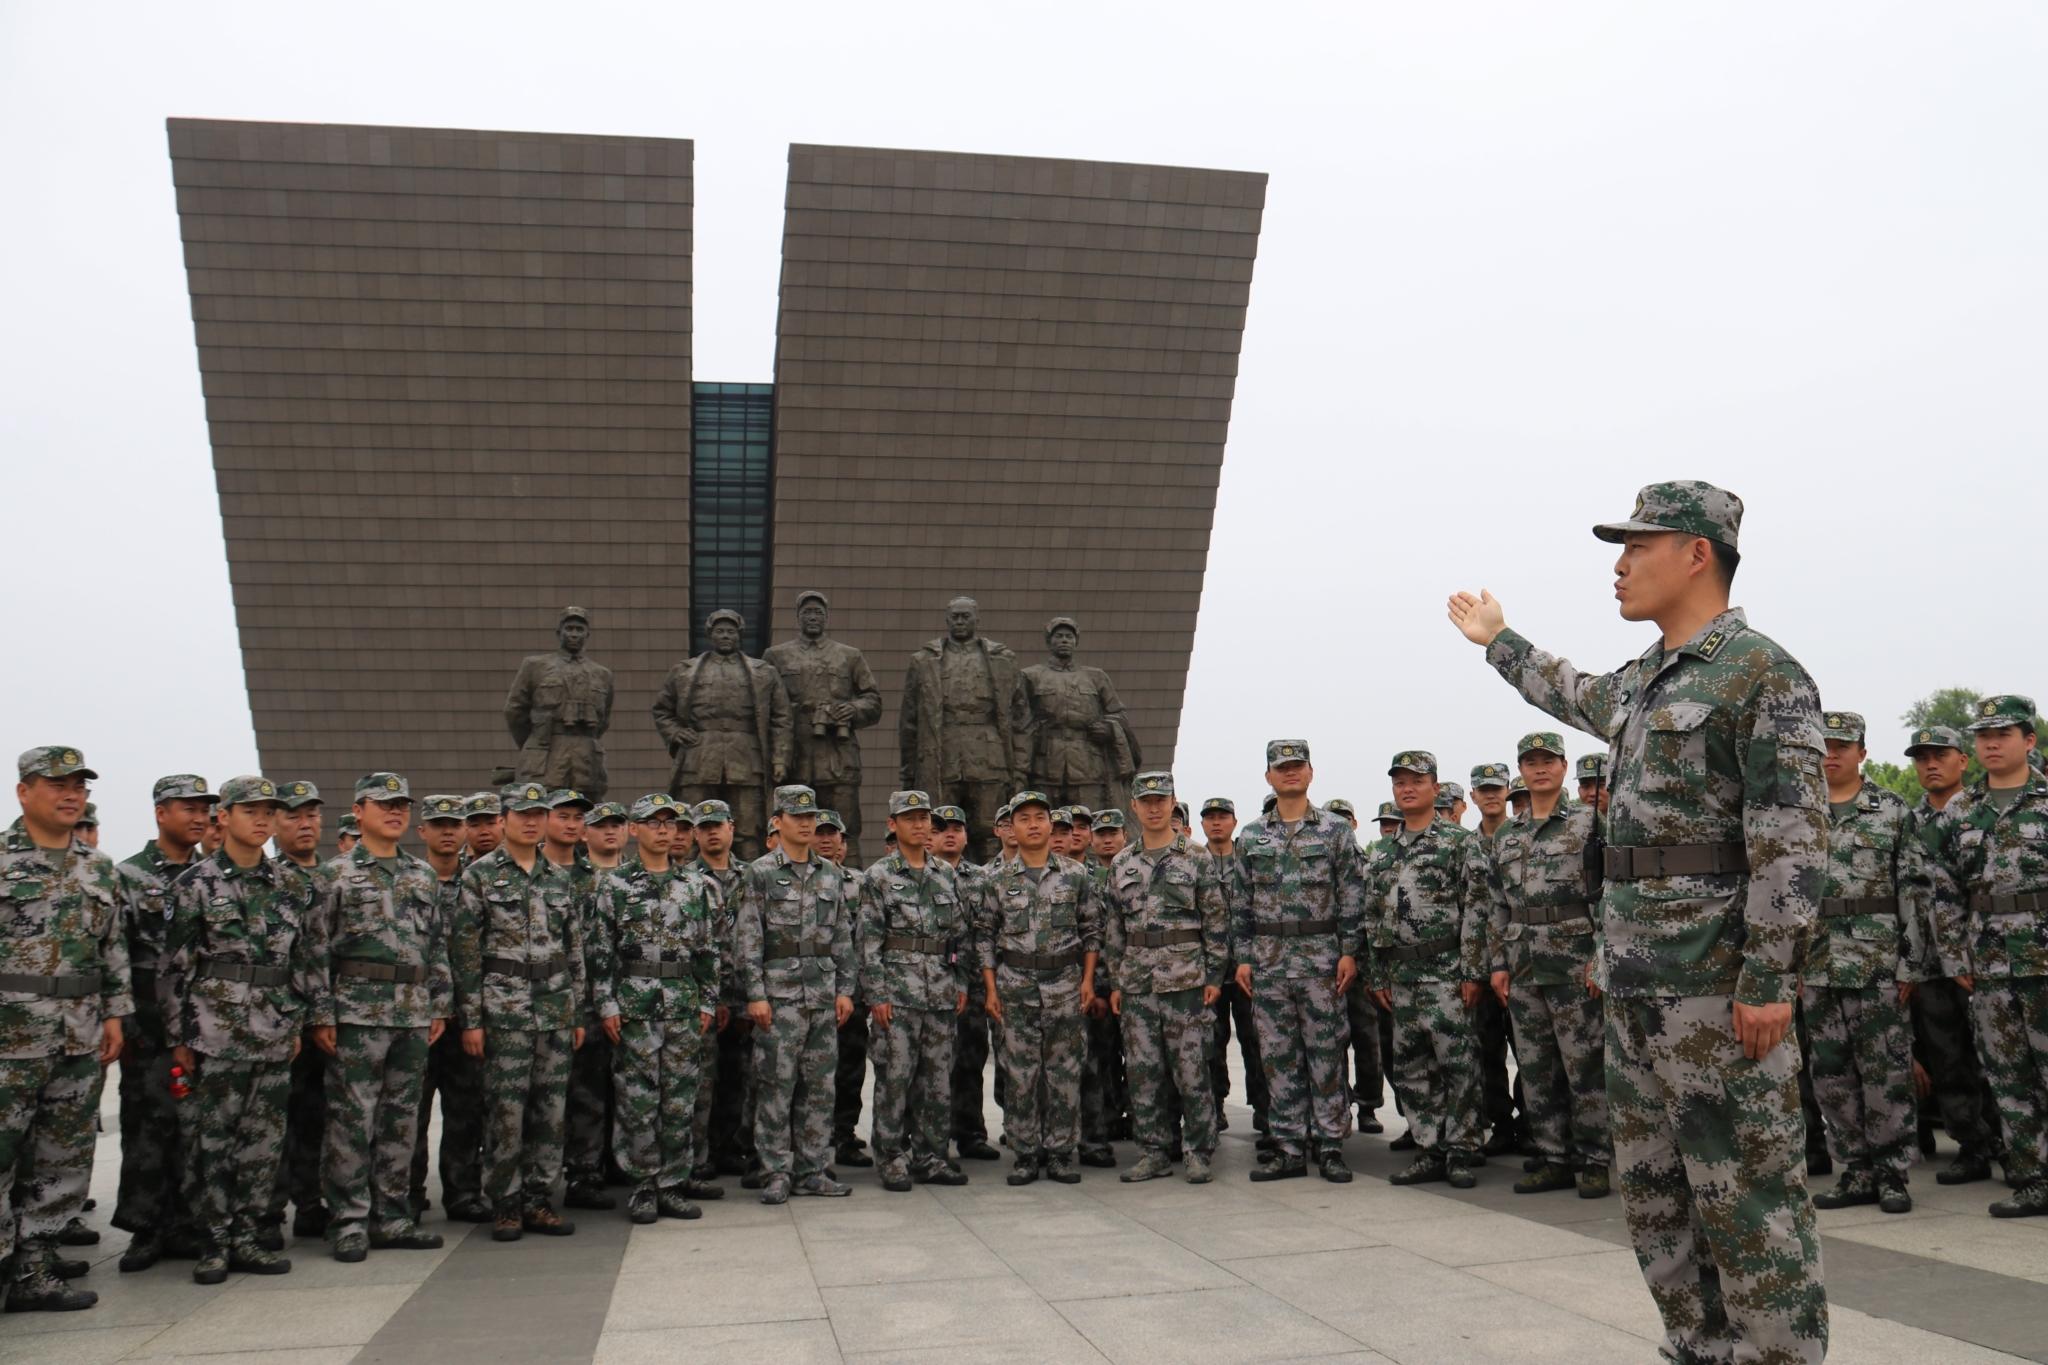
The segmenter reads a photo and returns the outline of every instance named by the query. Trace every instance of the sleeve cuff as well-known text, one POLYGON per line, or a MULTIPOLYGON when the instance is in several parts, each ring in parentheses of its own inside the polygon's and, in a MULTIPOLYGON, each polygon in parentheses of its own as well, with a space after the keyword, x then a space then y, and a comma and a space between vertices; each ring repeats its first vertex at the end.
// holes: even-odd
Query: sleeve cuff
POLYGON ((1738 980, 1734 997, 1736 1003, 1753 1006, 1795 1003, 1798 997, 1797 980, 1793 974, 1771 970, 1760 970, 1753 965, 1746 965, 1738 980))

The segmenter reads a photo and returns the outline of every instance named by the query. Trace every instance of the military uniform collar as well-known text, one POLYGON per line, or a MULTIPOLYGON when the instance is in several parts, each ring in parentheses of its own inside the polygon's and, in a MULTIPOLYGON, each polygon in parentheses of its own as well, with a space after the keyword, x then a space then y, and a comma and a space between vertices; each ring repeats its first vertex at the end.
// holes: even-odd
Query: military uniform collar
MULTIPOLYGON (((36 844, 26 828, 25 819, 18 817, 7 829, 5 835, 5 851, 9 853, 28 853, 46 855, 57 850, 45 850, 36 844)), ((90 852, 90 846, 83 844, 74 831, 65 852, 90 852)))
POLYGON ((278 879, 278 867, 276 862, 269 854, 262 854, 253 866, 245 868, 234 862, 222 846, 207 859, 214 864, 223 878, 227 880, 236 880, 246 877, 274 884, 278 879))
POLYGON ((193 849, 193 856, 182 863, 173 863, 165 856, 161 847, 155 839, 148 840, 136 856, 144 867, 153 872, 168 868, 188 868, 200 860, 197 849, 193 849))

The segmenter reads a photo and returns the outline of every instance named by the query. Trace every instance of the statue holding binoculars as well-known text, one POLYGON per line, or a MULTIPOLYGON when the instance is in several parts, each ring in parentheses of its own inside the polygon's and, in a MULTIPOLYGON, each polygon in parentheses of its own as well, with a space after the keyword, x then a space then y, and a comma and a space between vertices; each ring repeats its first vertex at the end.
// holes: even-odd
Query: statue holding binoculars
POLYGON ((882 697, 861 651, 826 636, 829 602, 824 593, 810 589, 797 596, 798 638, 768 648, 762 658, 778 672, 791 702, 793 745, 787 781, 813 787, 820 807, 837 811, 846 825, 849 864, 860 866, 860 795, 862 768, 857 730, 874 725, 882 715, 882 697))

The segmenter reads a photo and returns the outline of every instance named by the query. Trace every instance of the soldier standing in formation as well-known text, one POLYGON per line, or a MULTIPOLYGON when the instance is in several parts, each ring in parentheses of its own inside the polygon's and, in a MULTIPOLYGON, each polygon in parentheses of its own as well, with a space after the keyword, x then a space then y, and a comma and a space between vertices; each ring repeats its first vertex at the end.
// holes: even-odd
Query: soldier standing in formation
MULTIPOLYGON (((322 1188, 321 1164, 329 1113, 326 1090, 328 1055, 304 1038, 291 1062, 284 1140, 284 1155, 278 1166, 268 1209, 259 1226, 258 1242, 268 1251, 284 1250, 283 1227, 287 1204, 295 1205, 293 1235, 319 1238, 328 1231, 329 1215, 322 1188)), ((278 784, 279 809, 272 841, 279 859, 312 879, 320 865, 318 850, 324 803, 315 784, 304 780, 278 784)))
POLYGON ((1656 622, 1662 638, 1614 674, 1586 675, 1507 628, 1499 603, 1460 592, 1448 604, 1452 620, 1523 697, 1568 724, 1609 740, 1613 764, 1601 923, 1607 1008, 1610 1111, 1625 1215, 1674 1359, 1820 1361, 1829 1335, 1815 1215, 1803 1181, 1797 1046, 1786 1047, 1803 948, 1818 910, 1827 835, 1820 707, 1811 677, 1729 603, 1742 505, 1733 495, 1702 482, 1672 482, 1644 488, 1629 519, 1596 527, 1598 537, 1622 545, 1616 588, 1624 620, 1656 622))
MULTIPOLYGON (((415 1220, 428 1206, 426 1191, 430 1120, 435 1097, 439 1095, 442 1124, 439 1158, 443 1208, 452 1221, 476 1223, 490 1221, 490 1210, 481 1197, 481 1079, 474 1061, 462 1052, 460 1029, 445 1026, 429 1044, 427 1063, 421 1090, 409 1182, 410 1200, 415 1220)), ((495 793, 465 797, 435 794, 425 799, 419 826, 425 861, 435 875, 444 926, 444 949, 457 898, 469 821, 483 800, 495 811, 499 803, 495 793)))
MULTIPOLYGON (((1236 983, 1236 960, 1228 961, 1221 993, 1213 1006, 1214 1019, 1209 1060, 1212 1090, 1219 1132, 1228 1128, 1222 1106, 1230 1091, 1227 1048, 1235 1031, 1243 1066, 1247 1098, 1253 1113, 1254 1130, 1264 1134, 1268 1127, 1268 1102, 1251 999, 1236 983)), ((1219 880, 1227 880, 1234 857, 1237 822, 1233 800, 1215 795, 1203 801, 1199 815, 1204 840, 1203 851, 1217 871, 1219 880)), ((1226 945, 1234 954, 1236 947, 1226 936, 1226 945)))
POLYGON ((708 800, 724 801, 733 813, 736 856, 745 862, 761 855, 769 789, 783 783, 791 757, 791 713, 787 692, 772 666, 743 654, 738 647, 745 623, 738 612, 720 608, 705 621, 711 649, 672 667, 652 708, 655 723, 673 761, 669 791, 675 801, 693 806, 708 800))
POLYGON ((584 791, 593 801, 602 800, 609 786, 602 737, 608 728, 614 699, 612 670, 583 656, 589 633, 589 615, 582 607, 572 606, 563 609, 557 624, 558 649, 550 654, 531 656, 524 660, 508 693, 503 714, 508 731, 520 751, 513 775, 514 781, 584 791))

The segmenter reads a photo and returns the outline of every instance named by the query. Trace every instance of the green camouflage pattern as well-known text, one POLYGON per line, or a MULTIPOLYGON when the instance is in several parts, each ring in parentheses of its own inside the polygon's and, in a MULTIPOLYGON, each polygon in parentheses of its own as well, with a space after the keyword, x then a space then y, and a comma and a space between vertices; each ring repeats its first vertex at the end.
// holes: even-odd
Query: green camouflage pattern
POLYGON ((1389 986, 1392 1004, 1392 1052, 1388 1069, 1405 1109, 1410 1131, 1421 1150, 1445 1156, 1477 1154, 1482 1140, 1480 1118, 1481 1080, 1477 1038, 1471 1011, 1463 1005, 1457 982, 1438 979, 1394 980, 1389 986))
POLYGON ((1253 966, 1255 979, 1326 977, 1334 980, 1338 956, 1354 950, 1364 934, 1363 859, 1350 823, 1311 804, 1303 820, 1291 830, 1271 812, 1242 827, 1236 835, 1234 856, 1226 872, 1225 890, 1231 916, 1231 958, 1253 966), (1337 919, 1337 932, 1284 938, 1261 932, 1262 927, 1319 919, 1337 919))
POLYGON ((1815 1099, 1826 1121, 1828 1141, 1836 1160, 1845 1166, 1844 1179, 1854 1170, 1884 1172, 1902 1177, 1917 1159, 1917 1112, 1913 1086, 1910 1026, 1906 1007, 1899 1001, 1896 985, 1888 978, 1881 983, 1862 987, 1807 984, 1802 992, 1802 1010, 1807 1032, 1807 1067, 1815 1099))
POLYGON ((1594 526, 1594 535, 1605 541, 1618 544, 1631 532, 1674 531, 1715 541, 1732 550, 1737 548, 1743 505, 1739 496, 1700 480, 1679 480, 1650 484, 1640 490, 1628 519, 1594 526))
POLYGON ((1521 1117, 1531 1143, 1542 1157, 1561 1164, 1612 1166, 1613 1156, 1606 1077, 1605 1028, 1603 1001, 1579 980, 1565 985, 1515 981, 1511 985, 1508 1003, 1519 1082, 1522 1088, 1521 1117))
POLYGON ((1757 1061, 1747 1059, 1730 1024, 1727 998, 1706 996, 1608 997, 1608 1088, 1616 1161, 1614 1172, 1636 1255, 1665 1326, 1664 1358, 1684 1362, 1747 1360, 1817 1365, 1826 1355, 1829 1324, 1815 1213, 1804 1184, 1805 1127, 1799 1097, 1800 1052, 1790 1038, 1757 1061))
POLYGON ((955 870, 937 858, 929 858, 922 869, 912 868, 898 851, 872 864, 861 876, 857 946, 860 965, 857 995, 870 1006, 886 1002, 897 1009, 954 1010, 959 992, 967 987, 967 963, 960 952, 972 933, 972 911, 955 870), (892 934, 947 940, 952 950, 942 954, 884 948, 884 939, 892 934))
POLYGON ((689 1180, 696 1160, 695 1119, 698 1092, 703 1083, 708 1013, 683 1011, 679 1016, 623 1017, 613 1055, 616 1157, 621 1168, 634 1186, 681 1193, 681 1186, 689 1180))
POLYGON ((461 875, 449 941, 455 988, 457 1027, 549 1031, 573 1028, 584 1022, 586 988, 585 909, 572 874, 537 854, 532 872, 522 869, 505 846, 471 862, 461 875), (537 964, 560 960, 562 964, 542 980, 534 981, 483 970, 486 955, 537 964))
POLYGON ((567 1091, 574 1044, 572 1027, 519 1027, 517 1015, 506 1013, 485 1027, 484 1096, 483 1197, 499 1216, 547 1206, 563 1171, 567 1091))
POLYGON ((1615 996, 1732 996, 1749 1005, 1791 1002, 1824 882, 1827 810, 1819 702, 1813 680, 1794 659, 1733 609, 1716 616, 1679 649, 1667 653, 1660 640, 1615 673, 1588 676, 1507 628, 1488 646, 1487 661, 1531 703, 1573 727, 1609 739, 1613 759, 1607 837, 1610 847, 1667 846, 1741 842, 1747 851, 1749 872, 1652 878, 1608 883, 1601 910, 1606 989, 1615 996))
POLYGON ((290 1067, 285 1052, 272 1057, 204 1056, 192 1083, 182 1130, 185 1140, 183 1197, 192 1228, 210 1245, 222 1248, 253 1245, 259 1223, 269 1205, 277 1166, 283 1154, 290 1067))
POLYGON ((700 1015, 713 1014, 718 1004, 720 973, 720 926, 724 916, 724 897, 718 882, 689 865, 658 873, 633 862, 605 875, 596 888, 600 930, 587 943, 599 1017, 696 1023, 700 1015), (635 972, 635 964, 688 964, 690 971, 685 976, 658 976, 635 972))
POLYGON ((411 1224, 410 1178, 429 1052, 427 1024, 370 1024, 347 1016, 357 1012, 346 1007, 336 1029, 336 1055, 328 1060, 323 1081, 327 1118, 320 1168, 322 1194, 330 1216, 329 1240, 352 1228, 400 1229, 411 1224))
POLYGON ((1981 699, 1968 726, 1971 731, 2012 726, 2032 726, 2037 715, 2033 699, 2019 694, 2001 694, 1981 699))
POLYGON ((223 850, 199 861, 173 885, 174 910, 158 981, 169 1043, 188 1046, 209 1060, 287 1064, 308 1012, 326 998, 326 963, 318 957, 307 926, 312 914, 313 887, 310 878, 287 863, 264 855, 252 868, 238 868, 223 850), (286 984, 260 985, 206 975, 206 962, 286 969, 286 984))
POLYGON ((0 972, 40 975, 99 975, 98 993, 70 998, 56 998, 0 990, 0 1060, 19 1060, 98 1052, 102 1021, 133 1013, 127 929, 128 888, 112 860, 76 838, 62 854, 38 849, 19 818, 0 837, 0 915, 7 927, 0 935, 0 972))
POLYGON ((1969 1000, 1985 1080, 1996 1103, 2006 1147, 2005 1165, 2008 1178, 2024 1184, 2048 1178, 2048 977, 1980 978, 1969 1000))
POLYGON ((1362 885, 1367 914, 1357 934, 1346 942, 1360 944, 1357 955, 1376 989, 1398 983, 1455 982, 1485 979, 1495 957, 1489 933, 1501 893, 1489 857, 1490 842, 1474 832, 1438 819, 1417 832, 1405 826, 1376 842, 1364 858, 1362 885), (1442 945, 1440 950, 1413 957, 1406 950, 1442 945))
POLYGON ((1916 865, 1925 857, 1925 845, 1908 835, 1909 809, 1900 798, 1866 779, 1847 812, 1835 813, 1832 803, 1823 898, 1865 898, 1891 901, 1890 911, 1826 916, 1817 919, 1802 975, 1806 985, 1858 988, 1919 979, 1926 950, 1918 917, 1910 913, 1901 888, 1919 876, 1916 865))
POLYGON ((448 953, 449 915, 439 877, 428 863, 400 849, 393 870, 386 870, 363 844, 320 865, 311 875, 314 895, 308 926, 311 952, 326 978, 326 987, 308 1009, 308 1026, 342 1023, 423 1030, 435 1019, 447 1019, 453 1011, 454 988, 448 953), (416 982, 379 981, 343 973, 339 964, 345 961, 372 963, 425 974, 416 982))
POLYGON ((200 855, 185 863, 169 863, 154 840, 116 866, 124 884, 123 921, 133 981, 134 1014, 126 1020, 119 1086, 121 1146, 120 1184, 112 1225, 130 1233, 169 1227, 182 1221, 183 1143, 178 1134, 178 1108, 169 1090, 171 1058, 155 979, 171 917, 171 885, 200 855))
POLYGON ((96 1052, 73 1052, 53 1049, 37 1056, 0 1058, 0 1266, 19 1249, 24 1260, 54 1254, 58 1232, 82 1212, 89 1186, 95 1147, 95 1119, 102 1075, 96 1052))

